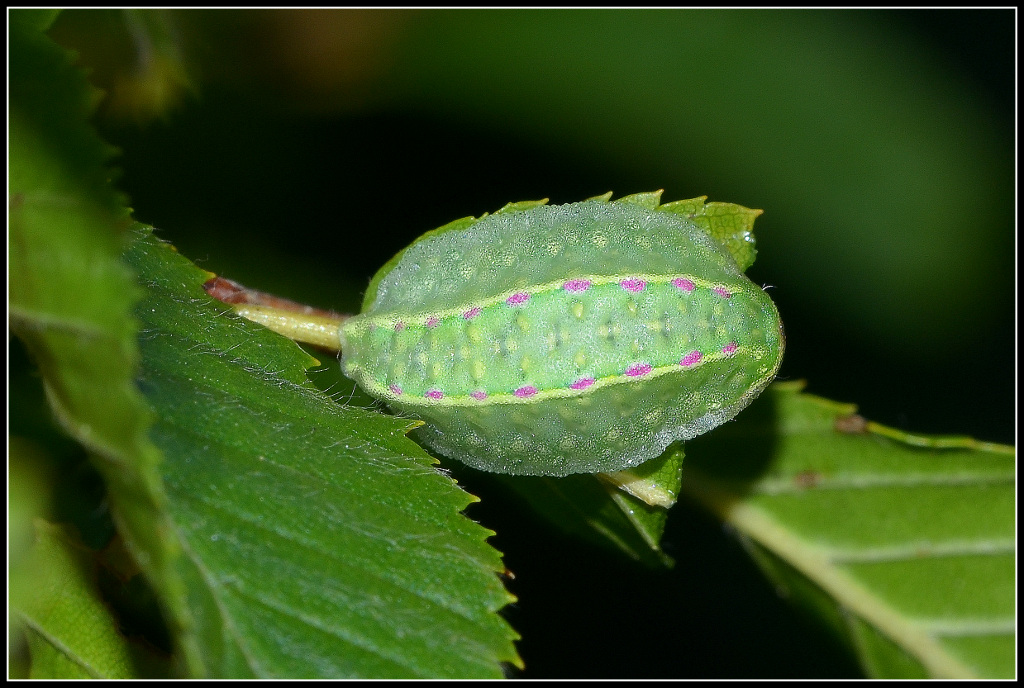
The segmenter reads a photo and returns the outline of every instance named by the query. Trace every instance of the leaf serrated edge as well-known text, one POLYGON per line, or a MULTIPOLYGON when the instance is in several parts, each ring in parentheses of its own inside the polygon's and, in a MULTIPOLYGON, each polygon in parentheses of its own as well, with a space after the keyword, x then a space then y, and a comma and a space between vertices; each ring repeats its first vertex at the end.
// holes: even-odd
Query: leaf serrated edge
MULTIPOLYGON (((484 609, 502 623, 502 635, 508 642, 506 655, 496 651, 490 658, 496 666, 506 662, 522 669, 523 661, 513 644, 521 637, 517 631, 497 614, 500 610, 517 599, 501 582, 498 576, 508 574, 500 552, 487 542, 496 532, 480 525, 462 513, 471 503, 480 501, 479 497, 463 489, 455 479, 443 472, 438 472, 438 476, 447 480, 445 497, 451 509, 450 515, 460 518, 471 531, 466 537, 475 545, 485 550, 485 554, 468 550, 464 551, 466 561, 493 575, 493 589, 486 590, 487 599, 494 598, 484 609)), ((398 434, 406 445, 401 453, 408 458, 435 465, 440 461, 407 436, 409 432, 424 424, 422 420, 397 417, 362 409, 365 413, 373 413, 387 419, 393 426, 388 434, 398 434)), ((188 268, 197 271, 193 286, 200 300, 219 303, 201 291, 201 284, 209 274, 177 252, 173 244, 153 235, 151 227, 139 226, 136 237, 139 242, 150 241, 153 248, 170 251, 180 260, 188 262, 188 268)), ((174 525, 177 541, 184 550, 184 558, 191 562, 210 590, 216 588, 214 579, 201 560, 191 549, 187 540, 174 525)), ((296 361, 292 364, 306 371, 317 364, 316 360, 297 347, 305 359, 304 363, 296 361)), ((237 317, 231 309, 227 309, 218 317, 233 318, 237 317)), ((236 631, 229 629, 238 639, 238 647, 246 645, 236 631)), ((311 394, 322 396, 322 392, 311 389, 305 391, 311 394)), ((329 397, 323 396, 325 403, 334 403, 329 397)), ((256 659, 246 659, 252 665, 256 665, 256 659)), ((275 376, 283 373, 275 371, 275 376)))

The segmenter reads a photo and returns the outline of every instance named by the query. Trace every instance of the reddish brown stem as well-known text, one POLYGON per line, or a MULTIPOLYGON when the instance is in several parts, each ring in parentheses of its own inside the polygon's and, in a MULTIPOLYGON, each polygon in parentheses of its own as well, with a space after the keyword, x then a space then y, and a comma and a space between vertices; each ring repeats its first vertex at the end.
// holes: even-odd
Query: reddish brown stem
POLYGON ((225 303, 234 305, 239 304, 258 305, 280 310, 343 320, 349 316, 330 310, 321 309, 303 304, 271 294, 246 287, 232 280, 219 276, 215 276, 202 285, 210 296, 225 303))

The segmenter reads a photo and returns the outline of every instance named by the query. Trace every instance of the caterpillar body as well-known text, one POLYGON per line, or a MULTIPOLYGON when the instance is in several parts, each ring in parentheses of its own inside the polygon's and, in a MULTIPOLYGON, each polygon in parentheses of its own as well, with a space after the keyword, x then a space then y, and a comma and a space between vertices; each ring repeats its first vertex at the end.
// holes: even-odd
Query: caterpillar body
POLYGON ((765 292, 742 274, 743 248, 719 240, 682 210, 703 208, 703 199, 659 206, 660 192, 610 201, 606 197, 553 207, 539 202, 512 203, 493 215, 456 221, 421 237, 381 269, 372 281, 361 313, 341 325, 342 371, 395 410, 426 420, 416 436, 430 448, 483 470, 510 474, 555 476, 624 470, 660 455, 672 442, 693 438, 734 417, 768 385, 780 366, 785 341, 777 310, 765 292))

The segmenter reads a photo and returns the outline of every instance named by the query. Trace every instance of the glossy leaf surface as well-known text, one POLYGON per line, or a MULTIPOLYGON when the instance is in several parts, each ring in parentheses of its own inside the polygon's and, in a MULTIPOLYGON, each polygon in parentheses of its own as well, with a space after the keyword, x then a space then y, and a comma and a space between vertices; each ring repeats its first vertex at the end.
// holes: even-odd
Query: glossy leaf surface
POLYGON ((311 386, 303 371, 315 361, 290 342, 229 313, 227 307, 207 297, 200 286, 208 276, 157 239, 141 236, 127 256, 148 291, 137 312, 143 321, 141 386, 158 419, 151 435, 167 456, 163 469, 171 515, 184 551, 178 569, 190 592, 187 606, 205 672, 213 676, 370 677, 500 677, 500 662, 516 662, 511 629, 494 612, 510 600, 496 574, 503 571, 498 553, 483 542, 489 533, 458 513, 474 499, 430 466, 434 461, 404 436, 411 422, 338 405, 311 386))

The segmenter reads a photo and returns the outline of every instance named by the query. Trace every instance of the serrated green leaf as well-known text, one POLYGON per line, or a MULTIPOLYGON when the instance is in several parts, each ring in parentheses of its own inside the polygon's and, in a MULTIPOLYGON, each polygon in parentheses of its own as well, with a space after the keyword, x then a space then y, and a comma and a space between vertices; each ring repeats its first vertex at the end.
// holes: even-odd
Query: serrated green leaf
MULTIPOLYGON (((134 385, 136 323, 129 317, 139 290, 119 257, 128 214, 107 183, 106 148, 84 123, 95 98, 68 55, 43 36, 25 30, 11 35, 11 323, 40 363, 51 405, 71 434, 96 452, 120 530, 160 591, 189 672, 228 675, 352 675, 497 676, 502 661, 518 662, 511 642, 515 635, 494 612, 510 599, 493 573, 501 570, 499 555, 483 541, 488 533, 457 513, 472 499, 426 465, 430 460, 402 435, 409 423, 362 412, 328 410, 303 377, 310 358, 279 338, 264 339, 220 314, 198 285, 207 276, 194 268, 160 273, 176 256, 153 241, 153 256, 133 254, 136 267, 159 267, 145 277, 152 290, 137 312, 145 320, 143 384, 161 421, 152 433, 174 457, 157 472, 159 453, 144 434, 151 416, 134 385), (304 471, 291 460, 297 457, 325 464, 304 471), (161 490, 161 477, 176 490, 168 504, 161 490), (323 419, 323 413, 348 417, 340 435, 338 419, 323 419), (349 438, 351 452, 331 450, 349 438), (186 555, 169 565, 178 546, 186 555), (350 478, 339 488, 337 471, 350 478), (211 414, 210 399, 222 401, 211 414)), ((39 647, 40 665, 63 672, 61 657, 39 647)))
POLYGON ((493 214, 512 213, 518 212, 545 205, 547 204, 549 199, 548 198, 532 201, 509 202, 493 214))
POLYGON ((168 600, 182 593, 168 566, 176 550, 162 509, 163 497, 157 470, 160 454, 145 436, 151 417, 134 383, 137 325, 130 313, 140 292, 120 256, 129 221, 123 198, 111 188, 106 161, 111 151, 86 122, 97 96, 73 62, 73 56, 38 31, 44 23, 37 14, 22 16, 22 10, 13 10, 9 40, 10 68, 10 206, 9 211, 10 325, 38 362, 50 407, 66 432, 92 452, 96 467, 106 479, 112 514, 130 550, 168 600))
POLYGON ((130 678, 135 676, 128 642, 118 631, 116 620, 101 598, 95 581, 94 564, 90 555, 60 527, 40 520, 36 522, 36 541, 29 554, 12 573, 11 601, 15 617, 28 635, 32 678, 130 678))
POLYGON ((763 210, 751 209, 737 204, 722 202, 705 203, 706 196, 696 198, 672 202, 658 206, 658 210, 678 214, 692 221, 706 231, 709 236, 728 250, 742 270, 747 270, 756 260, 756 244, 753 232, 753 225, 757 217, 762 214, 763 210))
POLYGON ((977 443, 978 449, 921 448, 930 438, 906 435, 901 442, 870 431, 871 423, 850 422, 854 407, 799 393, 799 385, 777 383, 736 421, 687 444, 688 458, 684 471, 683 490, 705 503, 748 539, 755 557, 782 592, 815 611, 850 642, 869 674, 885 677, 1009 677, 1014 675, 1015 619, 1015 472, 1013 448, 977 443))
POLYGON ((177 571, 188 581, 187 613, 195 620, 191 640, 200 650, 203 674, 221 677, 501 677, 501 662, 519 663, 511 641, 517 636, 495 612, 511 599, 495 574, 503 570, 499 554, 484 541, 491 533, 458 513, 475 499, 430 466, 435 462, 404 435, 414 422, 336 404, 305 379, 304 368, 315 362, 293 343, 233 314, 228 306, 207 297, 201 286, 209 276, 152 236, 142 236, 126 255, 147 289, 137 313, 143 321, 141 386, 158 417, 152 436, 167 456, 163 468, 171 515, 185 552, 177 571))
POLYGON ((628 195, 616 199, 615 203, 627 203, 636 205, 651 210, 656 209, 659 205, 663 190, 649 192, 642 192, 628 195))

